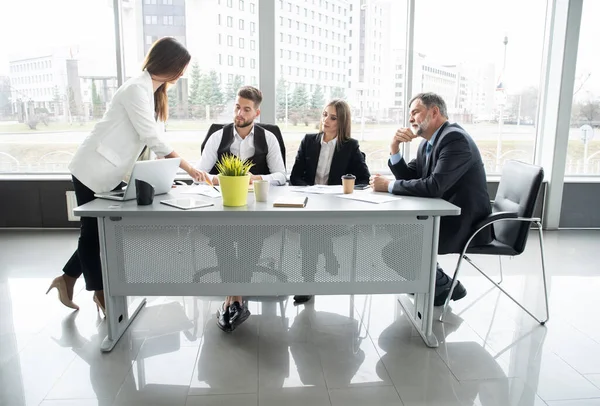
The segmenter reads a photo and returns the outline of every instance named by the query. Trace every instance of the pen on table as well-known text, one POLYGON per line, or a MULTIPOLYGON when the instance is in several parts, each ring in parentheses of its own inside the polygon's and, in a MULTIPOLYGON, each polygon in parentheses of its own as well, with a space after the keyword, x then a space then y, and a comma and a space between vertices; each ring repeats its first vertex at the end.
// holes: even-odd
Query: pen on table
POLYGON ((205 179, 205 182, 209 185, 216 191, 220 193, 220 191, 214 186, 210 180, 211 179, 205 179))

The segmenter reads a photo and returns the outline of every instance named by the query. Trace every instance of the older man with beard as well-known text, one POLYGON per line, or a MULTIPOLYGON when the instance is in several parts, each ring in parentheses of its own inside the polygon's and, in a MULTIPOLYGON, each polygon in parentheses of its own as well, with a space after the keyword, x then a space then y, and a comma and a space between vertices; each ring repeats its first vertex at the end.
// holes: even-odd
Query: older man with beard
MULTIPOLYGON (((386 191, 393 194, 435 198, 441 198, 461 208, 461 215, 443 217, 441 221, 438 254, 460 253, 478 222, 492 213, 487 187, 485 170, 479 150, 470 135, 458 124, 448 122, 446 104, 440 96, 434 93, 420 93, 410 101, 410 128, 400 128, 393 137, 390 147, 390 158, 388 164, 396 179, 392 181, 376 174, 370 182, 375 191, 386 191), (400 143, 410 142, 417 137, 423 138, 417 152, 417 157, 407 164, 400 153, 400 143)), ((438 265, 437 273, 434 305, 439 306, 443 305, 450 291, 451 280, 438 265)), ((390 267, 395 268, 394 261, 398 260, 393 252, 401 241, 397 238, 384 248, 383 255, 390 267)), ((491 229, 483 230, 470 244, 475 246, 488 243, 492 240, 491 229)), ((450 299, 455 300, 463 299, 467 292, 459 281, 450 299)))

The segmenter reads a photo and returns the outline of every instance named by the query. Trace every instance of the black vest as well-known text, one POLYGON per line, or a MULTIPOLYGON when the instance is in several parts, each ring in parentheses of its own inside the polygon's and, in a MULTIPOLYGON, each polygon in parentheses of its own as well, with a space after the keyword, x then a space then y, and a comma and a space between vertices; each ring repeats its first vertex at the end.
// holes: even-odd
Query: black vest
MULTIPOLYGON (((254 124, 254 145, 255 151, 253 156, 247 159, 254 164, 250 169, 250 173, 257 175, 266 175, 271 173, 268 166, 267 161, 268 146, 266 141, 264 129, 254 124)), ((224 154, 230 154, 230 148, 234 140, 233 128, 233 124, 228 124, 223 127, 222 139, 217 152, 217 163, 224 154)), ((215 165, 211 170, 210 174, 216 175, 218 172, 215 165)))

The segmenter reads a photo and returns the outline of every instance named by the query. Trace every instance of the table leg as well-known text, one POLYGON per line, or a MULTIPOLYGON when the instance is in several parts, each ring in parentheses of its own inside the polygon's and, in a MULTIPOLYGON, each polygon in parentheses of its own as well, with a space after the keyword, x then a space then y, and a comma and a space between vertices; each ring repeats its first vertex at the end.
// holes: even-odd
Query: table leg
POLYGON ((434 303, 438 245, 440 218, 439 216, 433 216, 433 230, 429 281, 427 293, 416 293, 413 300, 403 295, 398 298, 399 302, 404 309, 408 317, 423 339, 426 345, 430 347, 438 347, 439 343, 435 335, 432 330, 434 303))
POLYGON ((438 347, 439 343, 436 336, 432 331, 432 315, 428 316, 426 312, 422 310, 430 300, 433 303, 433 296, 431 299, 428 297, 433 295, 419 293, 415 295, 412 299, 405 295, 398 296, 398 300, 400 304, 405 311, 407 317, 421 336, 423 340, 428 347, 438 347))
POLYGON ((98 223, 100 247, 100 254, 102 266, 103 282, 106 310, 106 320, 108 333, 101 345, 101 352, 110 352, 142 308, 146 303, 146 299, 142 298, 129 316, 129 311, 126 296, 112 296, 110 289, 108 268, 105 225, 105 218, 98 218, 98 223))
POLYGON ((129 314, 126 296, 107 296, 105 290, 106 310, 106 321, 108 325, 108 333, 101 345, 101 352, 109 352, 114 348, 118 341, 133 321, 137 315, 146 304, 146 298, 143 298, 134 308, 130 316, 129 314))

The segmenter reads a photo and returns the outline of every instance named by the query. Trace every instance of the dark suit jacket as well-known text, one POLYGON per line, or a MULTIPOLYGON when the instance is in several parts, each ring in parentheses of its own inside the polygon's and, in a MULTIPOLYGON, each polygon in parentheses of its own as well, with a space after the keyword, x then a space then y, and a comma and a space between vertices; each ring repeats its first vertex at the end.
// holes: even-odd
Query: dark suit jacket
MULTIPOLYGON (((442 254, 453 253, 460 253, 472 233, 476 224, 492 212, 487 187, 484 166, 477 146, 465 130, 457 124, 445 123, 440 127, 427 163, 425 151, 427 140, 423 140, 418 149, 417 158, 406 164, 403 158, 395 165, 388 163, 397 180, 393 183, 393 194, 437 198, 441 198, 461 208, 461 216, 446 216, 441 218, 439 245, 438 253, 442 254)), ((491 229, 481 231, 470 245, 488 244, 492 239, 491 229)))
MULTIPOLYGON (((336 145, 333 156, 328 179, 328 185, 341 185, 341 177, 346 174, 350 173, 356 176, 355 184, 369 184, 370 174, 362 152, 360 151, 358 141, 354 139, 349 139, 340 146, 336 145)), ((317 167, 321 148, 322 133, 316 134, 306 134, 299 147, 290 177, 290 184, 303 186, 310 185, 314 185, 317 167)))

